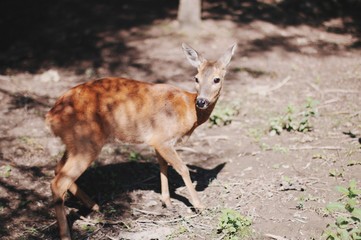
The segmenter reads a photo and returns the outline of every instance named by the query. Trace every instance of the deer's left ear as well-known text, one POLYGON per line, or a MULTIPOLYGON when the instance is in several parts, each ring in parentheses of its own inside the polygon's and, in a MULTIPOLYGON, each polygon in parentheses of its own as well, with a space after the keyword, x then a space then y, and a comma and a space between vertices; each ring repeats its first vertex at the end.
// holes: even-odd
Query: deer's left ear
POLYGON ((199 68, 199 67, 205 60, 198 52, 188 45, 184 43, 183 42, 182 47, 184 52, 186 56, 186 57, 192 66, 199 68))
POLYGON ((217 62, 221 64, 224 68, 226 68, 230 62, 231 59, 237 47, 237 43, 236 42, 233 46, 228 49, 227 50, 223 55, 221 58, 219 58, 217 62))

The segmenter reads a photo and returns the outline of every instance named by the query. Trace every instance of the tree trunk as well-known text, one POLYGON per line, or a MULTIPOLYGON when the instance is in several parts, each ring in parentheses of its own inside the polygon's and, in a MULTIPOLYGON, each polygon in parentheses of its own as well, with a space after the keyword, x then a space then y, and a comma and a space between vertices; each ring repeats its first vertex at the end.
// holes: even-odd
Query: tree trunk
POLYGON ((179 4, 178 13, 178 20, 182 28, 183 27, 198 27, 201 21, 201 0, 180 0, 179 4))

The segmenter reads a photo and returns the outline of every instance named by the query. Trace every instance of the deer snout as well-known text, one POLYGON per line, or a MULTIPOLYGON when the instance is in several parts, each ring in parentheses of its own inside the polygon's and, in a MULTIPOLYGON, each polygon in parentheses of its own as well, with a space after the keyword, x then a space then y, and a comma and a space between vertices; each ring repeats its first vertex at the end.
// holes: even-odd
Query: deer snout
POLYGON ((197 98, 196 102, 196 106, 200 109, 206 109, 208 106, 210 102, 206 99, 204 98, 197 98))

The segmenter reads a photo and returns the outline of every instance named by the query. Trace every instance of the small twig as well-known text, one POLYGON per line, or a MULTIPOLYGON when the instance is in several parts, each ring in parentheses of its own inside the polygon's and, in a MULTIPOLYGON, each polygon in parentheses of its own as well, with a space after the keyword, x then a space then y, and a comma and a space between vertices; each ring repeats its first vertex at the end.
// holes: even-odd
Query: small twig
POLYGON ((320 92, 321 94, 322 95, 323 95, 319 87, 317 85, 310 82, 307 83, 312 87, 312 88, 318 92, 320 92))
POLYGON ((343 89, 327 89, 329 90, 324 90, 324 92, 329 93, 360 93, 360 91, 359 90, 343 89))
POLYGON ((184 147, 176 147, 176 150, 179 151, 186 151, 194 153, 199 153, 199 152, 193 149, 194 148, 184 147))
POLYGON ((84 239, 89 239, 89 237, 95 234, 100 230, 102 229, 102 227, 98 227, 96 230, 88 234, 86 238, 84 239))
POLYGON ((345 148, 333 146, 304 146, 302 147, 289 147, 289 150, 310 150, 314 149, 331 150, 344 150, 345 148))
POLYGON ((221 237, 216 240, 222 240, 226 235, 226 233, 224 233, 221 237))
POLYGON ((280 83, 273 87, 268 89, 267 91, 270 92, 278 89, 284 86, 291 78, 292 77, 288 76, 287 77, 283 79, 280 83))
POLYGON ((132 209, 135 210, 135 211, 149 215, 162 216, 166 215, 165 214, 153 212, 139 209, 135 208, 132 209))
POLYGON ((283 237, 271 234, 264 234, 265 237, 267 237, 278 240, 288 240, 288 239, 283 237))
POLYGON ((306 223, 308 222, 303 220, 296 218, 293 219, 302 223, 306 223))
POLYGON ((136 186, 140 184, 144 184, 144 183, 156 178, 156 176, 151 176, 147 178, 137 182, 131 184, 125 185, 122 186, 124 187, 129 187, 136 186))
POLYGON ((339 99, 341 98, 332 98, 334 99, 330 99, 317 106, 317 109, 323 108, 329 106, 327 105, 335 103, 341 100, 339 99))
POLYGON ((80 216, 80 219, 86 223, 86 224, 94 226, 100 223, 101 222, 93 220, 91 219, 83 217, 85 216, 80 216))
POLYGON ((192 226, 195 227, 202 229, 211 229, 212 227, 208 225, 200 223, 193 223, 192 226))
POLYGON ((39 229, 41 231, 43 231, 51 227, 57 223, 57 221, 53 221, 53 222, 39 229))
POLYGON ((136 220, 136 222, 145 223, 154 223, 161 224, 172 223, 182 221, 184 220, 193 218, 199 215, 200 214, 194 214, 194 215, 183 217, 178 218, 170 220, 154 221, 156 220, 136 220))
POLYGON ((129 226, 123 221, 116 221, 106 220, 102 220, 101 223, 105 225, 116 225, 120 224, 124 225, 127 229, 131 229, 130 226, 129 226))
POLYGON ((257 93, 261 95, 265 95, 270 92, 274 91, 284 86, 291 78, 292 77, 288 76, 285 78, 279 83, 273 87, 264 86, 260 86, 250 90, 251 93, 257 93))
POLYGON ((220 140, 227 140, 230 138, 227 136, 221 135, 219 136, 208 136, 202 137, 202 139, 213 140, 217 140, 215 141, 220 140))
POLYGON ((119 240, 121 238, 115 238, 108 235, 106 235, 106 237, 112 240, 119 240))

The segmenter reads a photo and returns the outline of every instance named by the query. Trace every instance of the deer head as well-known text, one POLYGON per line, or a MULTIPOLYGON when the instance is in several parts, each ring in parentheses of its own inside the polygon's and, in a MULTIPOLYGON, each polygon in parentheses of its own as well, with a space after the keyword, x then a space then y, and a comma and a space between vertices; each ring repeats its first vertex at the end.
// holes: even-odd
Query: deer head
POLYGON ((227 66, 229 65, 231 58, 235 51, 237 44, 235 44, 231 47, 216 61, 209 61, 207 60, 195 50, 187 44, 183 43, 182 46, 184 52, 187 58, 191 65, 197 68, 198 72, 194 78, 195 82, 195 87, 197 92, 196 107, 200 109, 205 109, 216 102, 220 94, 226 72, 227 66))

